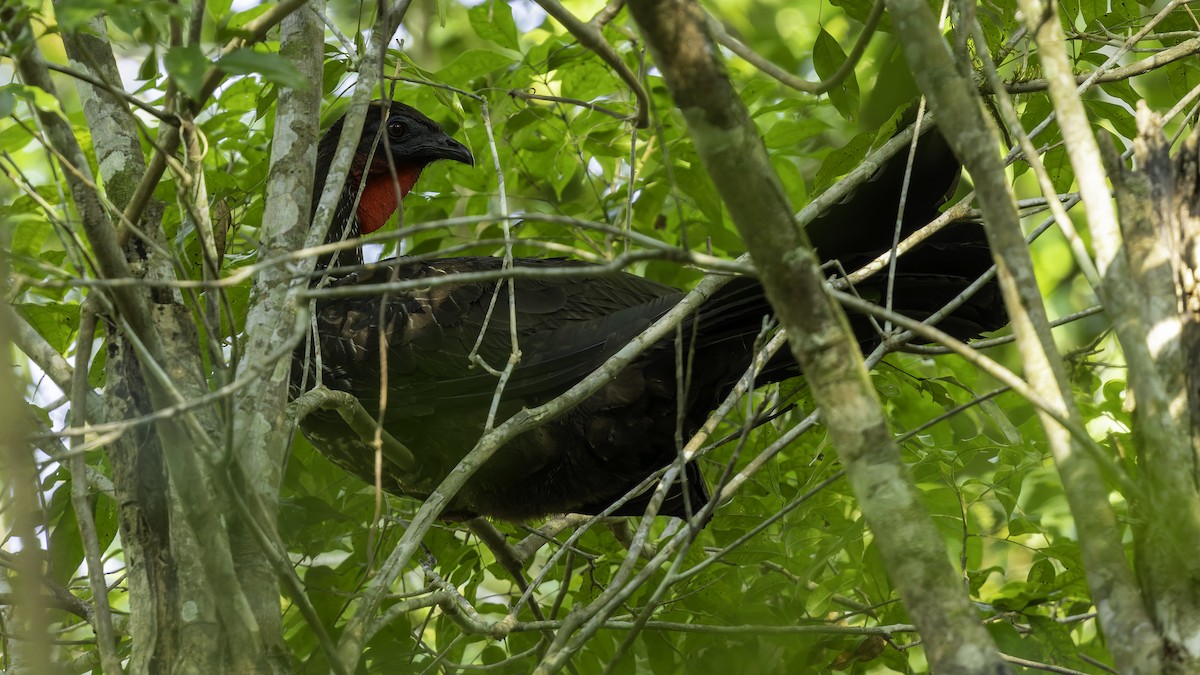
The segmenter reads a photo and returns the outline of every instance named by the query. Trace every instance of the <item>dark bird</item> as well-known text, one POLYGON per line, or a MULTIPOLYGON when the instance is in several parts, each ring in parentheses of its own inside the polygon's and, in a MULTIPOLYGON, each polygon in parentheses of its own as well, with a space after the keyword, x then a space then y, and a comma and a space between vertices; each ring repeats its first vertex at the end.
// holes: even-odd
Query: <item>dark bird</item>
MULTIPOLYGON (((425 167, 436 160, 445 159, 473 165, 473 156, 465 146, 443 132, 440 126, 412 107, 398 102, 390 102, 386 107, 377 101, 371 104, 365 117, 363 129, 331 221, 327 242, 337 242, 372 233, 380 229, 399 208, 400 200, 412 190, 425 167)), ((334 157, 345 120, 342 116, 329 128, 318 145, 312 207, 315 212, 334 157)), ((356 247, 319 258, 318 266, 362 264, 362 250, 356 247)))
MULTIPOLYGON (((653 345, 579 406, 507 443, 471 478, 442 515, 451 518, 482 516, 518 520, 565 512, 597 514, 677 457, 677 426, 689 438, 747 368, 769 306, 755 279, 737 279, 710 298, 682 327, 693 363, 681 407, 678 401, 676 347, 672 339, 653 345)), ((493 368, 502 368, 511 354, 508 282, 459 280, 407 291, 320 299, 316 304, 316 340, 297 351, 292 383, 296 394, 319 383, 354 395, 372 415, 379 409, 381 382, 386 382, 385 430, 413 452, 416 466, 384 452, 382 488, 396 494, 424 499, 473 446, 483 431, 498 378, 469 361, 472 351, 493 368)), ((684 297, 680 291, 628 273, 590 273, 588 263, 559 259, 517 259, 515 266, 548 274, 515 280, 515 324, 522 356, 505 387, 495 419, 550 401, 587 375, 684 297), (567 268, 581 275, 553 275, 567 268)), ((442 158, 472 165, 472 154, 416 109, 395 102, 371 107, 328 239, 374 231, 388 219, 427 165, 442 158)), ((894 308, 919 320, 938 310, 992 265, 981 226, 962 222, 899 260, 894 308)), ((822 257, 852 270, 891 247, 905 157, 901 156, 811 225, 809 234, 822 257)), ((930 132, 921 142, 902 229, 905 234, 933 219, 959 174, 959 165, 938 135, 930 132)), ((330 270, 333 288, 500 270, 503 259, 493 257, 425 258, 397 258, 350 271, 330 270)), ((301 429, 313 446, 349 472, 374 483, 375 452, 336 412, 318 411, 301 420, 301 429)), ((995 286, 987 286, 940 324, 946 331, 965 339, 1003 326, 1007 320, 995 286)), ((659 514, 686 518, 709 499, 701 472, 691 463, 684 482, 672 486, 659 514)), ((323 185, 343 123, 339 119, 320 142, 316 191, 323 185)), ((760 384, 799 374, 785 349, 759 377, 760 384)), ((614 515, 639 515, 651 498, 648 490, 627 500, 614 515)), ((857 287, 860 293, 882 295, 883 274, 857 287)), ((854 326, 862 342, 878 339, 865 319, 854 326)), ((357 250, 348 259, 360 263, 357 250)))

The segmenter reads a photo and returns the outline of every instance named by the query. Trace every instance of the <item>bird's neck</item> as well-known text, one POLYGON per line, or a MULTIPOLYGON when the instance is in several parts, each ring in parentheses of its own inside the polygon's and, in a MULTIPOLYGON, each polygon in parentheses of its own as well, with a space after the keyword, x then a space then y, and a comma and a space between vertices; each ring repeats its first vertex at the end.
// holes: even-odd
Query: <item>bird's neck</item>
MULTIPOLYGON (((355 213, 359 234, 368 234, 380 229, 400 206, 400 200, 412 190, 421 172, 421 167, 397 167, 395 174, 385 166, 382 171, 372 171, 368 173, 355 213)), ((350 201, 354 199, 354 192, 362 179, 361 173, 356 176, 352 173, 347 183, 350 201)))
MULTIPOLYGON (((368 168, 363 158, 356 156, 353 160, 334 212, 325 243, 337 242, 374 232, 381 228, 398 209, 401 201, 413 188, 420 175, 422 166, 405 166, 389 167, 386 158, 375 158, 368 168)), ((310 217, 315 214, 329 171, 331 158, 319 156, 310 217)), ((333 264, 353 264, 362 262, 362 250, 358 247, 338 252, 336 256, 324 255, 318 262, 318 267, 327 267, 333 264)))

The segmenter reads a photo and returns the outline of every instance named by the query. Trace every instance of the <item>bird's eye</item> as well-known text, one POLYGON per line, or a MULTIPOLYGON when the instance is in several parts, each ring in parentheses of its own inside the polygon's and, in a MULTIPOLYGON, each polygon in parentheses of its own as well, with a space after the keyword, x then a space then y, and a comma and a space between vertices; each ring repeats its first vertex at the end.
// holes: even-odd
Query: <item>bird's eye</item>
POLYGON ((401 121, 397 119, 394 119, 389 121, 387 126, 388 134, 391 138, 396 139, 403 137, 407 131, 406 125, 401 121))

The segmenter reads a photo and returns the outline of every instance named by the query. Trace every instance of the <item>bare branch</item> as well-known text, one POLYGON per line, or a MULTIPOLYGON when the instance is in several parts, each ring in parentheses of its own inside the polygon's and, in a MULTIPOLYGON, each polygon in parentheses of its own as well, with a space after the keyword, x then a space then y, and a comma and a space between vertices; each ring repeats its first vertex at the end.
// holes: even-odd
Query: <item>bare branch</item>
POLYGON ((588 23, 579 19, 555 0, 535 0, 548 14, 554 18, 585 47, 597 54, 630 88, 637 102, 637 112, 631 120, 636 128, 644 128, 648 125, 649 115, 649 105, 648 96, 643 85, 617 52, 604 38, 601 31, 603 24, 588 23))
MULTIPOLYGON (((1147 73, 1200 53, 1200 37, 1195 37, 1186 41, 1163 50, 1156 50, 1150 57, 1110 70, 1100 70, 1072 76, 1077 85, 1104 83, 1122 81, 1147 73)), ((1047 90, 1052 86, 1049 80, 1041 78, 999 84, 991 81, 980 87, 981 93, 994 93, 1000 91, 1001 86, 1008 94, 1020 94, 1047 90)))
MULTIPOLYGON (((89 489, 85 456, 77 453, 71 458, 70 469, 72 474, 71 497, 84 549, 88 576, 95 611, 93 620, 101 662, 105 671, 123 675, 124 671, 118 656, 102 556, 94 517, 89 499, 89 489)), ((87 395, 93 393, 88 383, 88 370, 97 320, 96 313, 89 303, 84 303, 81 313, 76 359, 80 366, 75 370, 71 390, 71 398, 81 426, 87 425, 87 395)), ((75 438, 72 445, 77 444, 82 438, 75 438)))
MULTIPOLYGON (((688 121, 689 132, 760 272, 768 296, 791 340, 791 347, 822 409, 825 423, 893 579, 921 631, 934 669, 1003 669, 995 645, 974 616, 974 610, 947 561, 940 534, 924 508, 903 463, 845 317, 826 292, 816 255, 803 231, 797 229, 785 193, 771 166, 757 131, 715 55, 702 13, 695 4, 681 1, 631 3, 630 9, 642 30, 677 104, 688 121), (971 644, 969 658, 962 647, 971 644)), ((538 669, 552 673, 563 661, 564 652, 553 647, 538 669)))
MULTIPOLYGON (((1155 672, 1158 668, 1155 636, 1121 545, 1118 526, 1093 453, 1084 452, 1089 448, 1078 409, 1074 404, 1062 362, 1055 348, 1010 189, 999 157, 991 150, 997 146, 995 131, 983 111, 977 92, 955 67, 928 4, 915 0, 887 0, 910 67, 938 117, 944 135, 975 180, 1000 285, 1032 389, 1047 398, 1051 411, 1039 407, 1039 414, 1063 481, 1067 497, 1080 529, 1080 544, 1091 590, 1105 618, 1103 623, 1117 634, 1130 638, 1113 648, 1119 665, 1131 672, 1155 672)), ((1032 22, 1040 21, 1042 16, 1026 15, 1032 22)))
POLYGON ((713 17, 708 16, 709 28, 715 40, 769 76, 777 80, 784 85, 802 92, 818 95, 823 94, 837 86, 853 73, 862 56, 882 17, 886 5, 884 0, 875 0, 870 13, 856 42, 850 53, 834 74, 821 82, 811 82, 800 78, 788 72, 756 53, 749 47, 729 34, 722 23, 713 17))

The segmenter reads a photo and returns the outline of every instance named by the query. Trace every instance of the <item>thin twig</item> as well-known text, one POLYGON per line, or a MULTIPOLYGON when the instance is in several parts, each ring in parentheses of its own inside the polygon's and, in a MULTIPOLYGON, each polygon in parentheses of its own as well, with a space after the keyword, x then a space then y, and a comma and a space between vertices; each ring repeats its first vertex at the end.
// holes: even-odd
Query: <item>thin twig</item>
MULTIPOLYGON (((1099 69, 1074 76, 1077 85, 1086 85, 1122 81, 1147 73, 1200 53, 1200 37, 1195 37, 1166 49, 1156 50, 1151 56, 1120 67, 1109 70, 1099 69)), ((1048 90, 1050 84, 1046 78, 1036 78, 1028 80, 1000 83, 989 81, 980 87, 981 93, 994 93, 1002 89, 1010 94, 1021 94, 1048 90)), ((980 54, 987 50, 980 50, 980 54)))
MULTIPOLYGON (((104 671, 120 675, 124 673, 117 650, 102 556, 94 515, 89 499, 86 460, 82 453, 77 453, 71 458, 70 469, 72 476, 71 499, 75 512, 85 556, 88 578, 95 610, 92 622, 96 632, 97 645, 104 671)), ((97 316, 93 302, 86 301, 82 303, 75 361, 79 366, 74 370, 71 391, 73 417, 79 417, 75 422, 80 426, 87 427, 87 395, 92 391, 87 379, 97 321, 97 316)), ((82 437, 74 437, 72 447, 82 441, 82 437)))
POLYGON ((546 95, 514 89, 510 89, 507 93, 510 97, 528 100, 544 101, 579 106, 621 120, 628 120, 628 115, 613 110, 588 101, 566 97, 546 95))
MULTIPOLYGON (((1051 321, 1050 326, 1054 328, 1095 315, 1103 313, 1104 309, 1102 305, 1094 305, 1094 306, 1072 313, 1051 321)), ((985 349, 1014 342, 1016 338, 1015 335, 1010 334, 994 338, 969 342, 969 347, 976 350, 985 349)), ((930 355, 939 355, 952 353, 951 349, 947 347, 934 345, 905 345, 902 349, 906 352, 930 355)))
POLYGON ((610 0, 606 5, 593 16, 589 23, 599 29, 603 29, 621 10, 624 6, 624 0, 610 0))
MULTIPOLYGON (((153 116, 169 126, 178 127, 180 123, 178 116, 162 111, 108 82, 82 71, 66 66, 47 61, 46 65, 48 69, 71 77, 91 85, 108 93, 153 116)), ((12 58, 11 55, 5 54, 5 58, 12 58)))
POLYGON ((555 0, 534 0, 537 4, 556 20, 582 45, 597 54, 618 76, 631 89, 637 102, 637 112, 631 120, 636 127, 644 128, 648 125, 649 115, 649 102, 645 88, 614 48, 604 39, 600 27, 580 20, 555 0))
POLYGON ((731 35, 720 21, 710 15, 708 19, 708 26, 715 40, 766 74, 788 87, 802 92, 819 95, 829 91, 838 85, 853 73, 880 21, 886 4, 884 0, 876 0, 853 48, 836 72, 826 79, 818 82, 811 82, 798 77, 774 64, 731 35))

